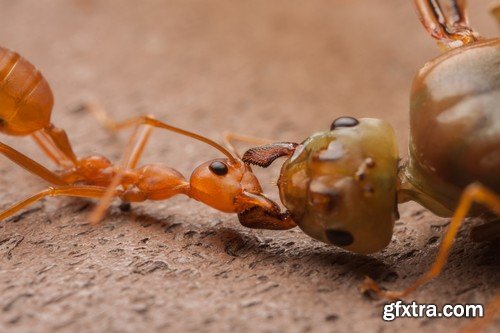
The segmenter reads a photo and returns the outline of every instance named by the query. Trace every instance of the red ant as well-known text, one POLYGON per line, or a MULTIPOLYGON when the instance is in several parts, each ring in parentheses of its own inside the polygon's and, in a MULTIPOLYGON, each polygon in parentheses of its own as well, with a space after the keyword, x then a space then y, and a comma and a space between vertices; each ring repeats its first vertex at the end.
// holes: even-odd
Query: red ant
POLYGON ((91 221, 95 223, 99 221, 112 198, 118 197, 125 202, 140 202, 148 200, 166 200, 177 194, 183 194, 223 212, 239 214, 241 223, 247 227, 273 229, 288 229, 296 226, 286 214, 281 214, 279 206, 264 195, 261 187, 251 168, 214 141, 195 133, 178 128, 160 121, 150 116, 143 116, 118 123, 113 121, 103 112, 96 112, 98 119, 102 121, 108 129, 115 131, 135 125, 136 129, 129 145, 123 166, 113 165, 106 157, 99 155, 77 158, 64 131, 53 126, 49 121, 53 104, 53 95, 47 82, 36 68, 20 55, 0 46, 0 131, 9 135, 31 135, 40 146, 43 152, 58 165, 59 169, 53 172, 11 147, 0 142, 0 153, 30 172, 49 182, 51 186, 13 205, 0 213, 0 221, 47 196, 68 196, 103 199, 100 205, 91 216, 91 221), (153 127, 164 129, 199 140, 219 150, 226 157, 207 161, 196 168, 188 181, 175 169, 158 164, 150 164, 137 168, 142 153, 148 141, 153 127), (141 134, 137 136, 137 128, 140 124, 145 126, 141 134))

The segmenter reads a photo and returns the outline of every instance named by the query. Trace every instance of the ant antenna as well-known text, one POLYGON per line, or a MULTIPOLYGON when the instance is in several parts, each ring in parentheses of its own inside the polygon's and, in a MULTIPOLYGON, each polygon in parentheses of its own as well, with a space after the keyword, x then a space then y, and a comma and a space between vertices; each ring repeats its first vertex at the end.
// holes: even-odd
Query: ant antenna
POLYGON ((186 136, 190 137, 205 143, 213 147, 218 150, 222 153, 233 163, 237 163, 235 158, 229 151, 219 144, 212 140, 208 138, 192 132, 166 124, 153 118, 146 118, 146 124, 152 126, 166 129, 177 133, 186 136))
POLYGON ((233 163, 237 162, 233 155, 226 149, 212 140, 198 134, 167 124, 156 119, 150 115, 142 116, 119 122, 117 122, 108 116, 106 112, 97 104, 93 103, 86 109, 90 112, 99 120, 104 127, 113 132, 135 125, 147 125, 168 130, 182 135, 190 137, 205 143, 213 147, 221 152, 233 163))

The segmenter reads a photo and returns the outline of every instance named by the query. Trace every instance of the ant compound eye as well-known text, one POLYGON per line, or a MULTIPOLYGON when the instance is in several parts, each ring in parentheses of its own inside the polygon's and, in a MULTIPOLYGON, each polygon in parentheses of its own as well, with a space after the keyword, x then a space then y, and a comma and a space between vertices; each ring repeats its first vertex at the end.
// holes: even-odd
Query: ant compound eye
POLYGON ((328 239, 333 245, 340 246, 347 246, 353 243, 354 239, 350 232, 345 231, 332 229, 328 229, 327 231, 326 229, 326 235, 328 239))
POLYGON ((333 130, 337 128, 344 127, 353 127, 359 124, 359 122, 356 118, 350 117, 339 117, 333 121, 331 125, 330 130, 333 130))
POLYGON ((209 165, 209 169, 215 174, 219 176, 223 176, 227 174, 228 173, 228 169, 227 165, 222 162, 218 161, 214 161, 209 165))

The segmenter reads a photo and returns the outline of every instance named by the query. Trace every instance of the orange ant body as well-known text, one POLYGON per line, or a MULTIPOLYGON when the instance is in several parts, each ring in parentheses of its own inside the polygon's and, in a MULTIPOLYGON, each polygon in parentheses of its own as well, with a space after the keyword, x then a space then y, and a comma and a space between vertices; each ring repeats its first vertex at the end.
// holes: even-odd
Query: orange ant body
POLYGON ((279 206, 262 194, 262 189, 251 168, 215 142, 199 135, 167 124, 148 116, 140 117, 119 123, 114 122, 101 112, 96 114, 111 131, 135 125, 136 129, 129 145, 131 149, 123 166, 112 164, 105 156, 95 155, 78 159, 74 154, 65 132, 50 125, 50 118, 53 102, 52 92, 47 82, 36 68, 24 58, 5 48, 0 48, 0 128, 3 133, 11 135, 31 135, 49 157, 58 164, 59 169, 53 172, 9 146, 0 142, 0 153, 27 170, 49 182, 52 186, 17 203, 0 213, 0 220, 7 218, 21 209, 47 196, 70 196, 90 198, 104 198, 100 208, 94 212, 92 219, 94 223, 101 219, 109 200, 116 196, 127 202, 141 202, 147 200, 165 200, 177 194, 183 194, 223 212, 239 214, 250 210, 261 217, 257 223, 242 223, 248 227, 275 229, 286 229, 296 226, 286 215, 281 214, 279 206), (205 162, 196 168, 188 181, 180 172, 172 168, 158 164, 145 165, 137 168, 140 157, 154 127, 169 130, 196 139, 214 147, 227 157, 205 162), (140 124, 146 126, 136 140, 137 128, 140 124))
POLYGON ((35 141, 48 156, 52 160, 60 166, 76 163, 77 159, 72 149, 66 134, 63 130, 54 126, 50 121, 53 104, 53 95, 49 85, 40 72, 29 62, 18 54, 0 46, 0 132, 10 135, 21 136, 31 135, 35 141))

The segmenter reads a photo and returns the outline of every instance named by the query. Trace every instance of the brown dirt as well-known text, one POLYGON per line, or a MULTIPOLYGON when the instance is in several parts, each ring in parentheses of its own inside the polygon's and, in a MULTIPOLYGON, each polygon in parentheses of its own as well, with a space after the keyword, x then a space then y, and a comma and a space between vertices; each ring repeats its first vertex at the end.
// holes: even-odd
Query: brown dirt
MULTIPOLYGON (((114 138, 101 129, 90 115, 70 111, 81 102, 91 99, 100 101, 116 119, 148 113, 216 139, 226 130, 282 140, 301 140, 314 131, 325 129, 337 115, 370 116, 386 119, 396 128, 403 156, 408 134, 408 92, 413 74, 424 62, 439 53, 418 22, 409 1, 392 0, 360 1, 333 0, 287 1, 182 0, 170 1, 24 0, 0 0, 0 44, 16 50, 40 67, 52 86, 57 100, 53 122, 67 129, 79 155, 99 152, 118 159, 127 139, 126 134, 114 138)), ((446 219, 437 218, 414 204, 403 205, 393 241, 384 252, 371 256, 358 256, 313 241, 297 230, 281 232, 247 230, 239 225, 235 216, 222 214, 184 197, 167 201, 134 206, 132 213, 121 213, 115 204, 103 226, 93 228, 85 220, 92 206, 84 200, 47 199, 0 226, 0 331, 50 332, 59 331, 218 331, 315 332, 348 331, 370 332, 426 329, 438 332, 455 331, 468 321, 463 319, 400 319, 388 324, 381 321, 382 303, 361 297, 355 286, 368 274, 391 288, 402 288, 421 275, 433 260, 446 219)), ((419 302, 448 303, 486 303, 499 285, 498 246, 468 242, 465 229, 460 235, 444 274, 413 294, 419 302)), ((218 154, 195 142, 157 131, 147 151, 145 162, 163 162, 187 174, 199 163, 218 154)), ((1 208, 46 185, 0 158, 1 208)), ((471 20, 485 35, 494 36, 498 31, 486 10, 487 0, 472 1, 471 20)), ((28 139, 1 138, 37 160, 48 162, 28 139)), ((269 191, 276 195, 272 183, 278 172, 276 168, 258 172, 269 191)))

